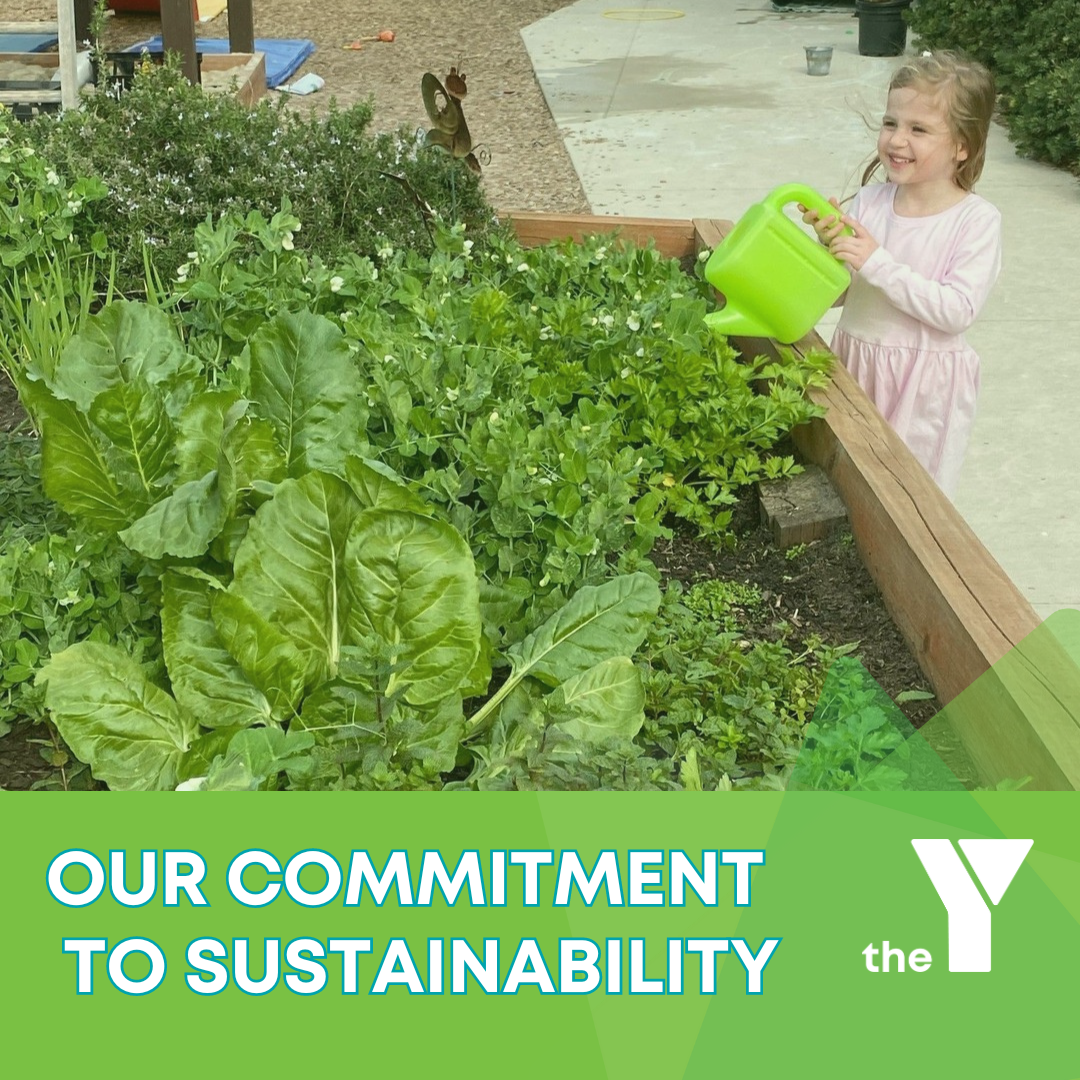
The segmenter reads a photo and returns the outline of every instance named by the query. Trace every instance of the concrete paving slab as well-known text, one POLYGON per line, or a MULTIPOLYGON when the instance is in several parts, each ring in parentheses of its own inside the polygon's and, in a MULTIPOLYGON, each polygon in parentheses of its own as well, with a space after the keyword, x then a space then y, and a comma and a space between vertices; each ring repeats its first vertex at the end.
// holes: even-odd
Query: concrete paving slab
MULTIPOLYGON (((523 30, 523 39, 594 213, 640 216, 736 218, 777 184, 801 180, 826 194, 853 195, 873 147, 890 75, 900 58, 861 57, 857 48, 857 21, 849 10, 817 13, 775 12, 768 0, 671 0, 614 10, 609 0, 580 0, 523 30), (823 44, 835 48, 829 76, 807 75, 804 46, 823 44)), ((993 128, 979 192, 1000 208, 1004 222, 1005 261, 1000 281, 969 338, 983 360, 983 392, 956 504, 982 540, 1043 617, 1061 607, 1080 607, 1080 486, 1076 481, 1075 433, 1080 431, 1080 241, 1080 184, 1068 173, 1018 157, 1002 128, 993 128)), ((818 328, 827 341, 840 312, 827 313, 818 328)))

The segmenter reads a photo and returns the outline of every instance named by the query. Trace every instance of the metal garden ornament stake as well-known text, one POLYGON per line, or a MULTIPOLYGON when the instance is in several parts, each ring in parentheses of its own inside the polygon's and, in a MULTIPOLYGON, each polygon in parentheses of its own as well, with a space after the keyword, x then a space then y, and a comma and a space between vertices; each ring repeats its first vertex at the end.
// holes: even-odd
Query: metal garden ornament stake
MULTIPOLYGON (((466 75, 455 66, 451 66, 444 84, 430 72, 423 74, 421 88, 424 105, 432 126, 425 135, 425 145, 441 147, 455 158, 463 160, 470 170, 479 175, 481 171, 481 163, 473 144, 463 111, 462 100, 467 94, 466 75)), ((451 173, 451 189, 452 201, 456 204, 453 173, 451 173)))

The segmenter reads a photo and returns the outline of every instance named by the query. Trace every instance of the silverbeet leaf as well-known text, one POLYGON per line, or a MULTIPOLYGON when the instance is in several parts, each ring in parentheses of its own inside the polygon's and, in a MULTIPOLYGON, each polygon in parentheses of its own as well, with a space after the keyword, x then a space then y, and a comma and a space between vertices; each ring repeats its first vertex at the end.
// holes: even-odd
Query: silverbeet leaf
POLYGON ((299 477, 316 468, 341 473, 347 454, 360 450, 366 419, 362 405, 364 385, 340 330, 326 318, 308 312, 280 314, 258 331, 249 344, 251 397, 258 403, 260 413, 273 424, 279 443, 283 447, 290 476, 299 477))
POLYGON ((181 382, 185 376, 198 370, 195 361, 185 353, 172 328, 168 315, 158 308, 129 301, 116 301, 87 319, 83 329, 68 342, 60 356, 50 387, 58 397, 74 401, 82 411, 87 411, 97 396, 112 387, 141 379, 166 391, 181 382))
POLYGON ((304 657, 295 647, 292 639, 265 618, 241 596, 225 591, 211 595, 211 614, 220 639, 252 684, 262 691, 270 703, 275 718, 284 719, 294 716, 304 694, 306 670, 304 657))
POLYGON ((107 532, 113 532, 125 526, 145 508, 147 500, 132 499, 122 488, 109 463, 109 449, 103 436, 71 402, 55 399, 39 384, 35 383, 34 413, 42 433, 42 479, 45 492, 72 515, 84 518, 95 527, 107 532))
POLYGON ((577 738, 596 743, 602 743, 613 738, 632 740, 644 724, 645 695, 639 672, 629 657, 612 657, 582 673, 565 680, 553 694, 575 715, 570 719, 559 722, 558 726, 577 738))
POLYGON ((407 487, 401 476, 388 466, 376 460, 361 458, 355 455, 349 457, 346 463, 345 475, 356 496, 365 507, 411 511, 429 517, 432 509, 407 487))
MULTIPOLYGON (((345 579, 346 540, 360 507, 349 486, 334 476, 313 471, 299 480, 284 480, 272 499, 259 508, 236 552, 233 580, 227 592, 290 643, 298 658, 296 667, 304 673, 304 689, 310 690, 336 674, 349 613, 350 594, 345 579)), ((222 634, 226 647, 251 674, 229 634, 222 634)), ((219 631, 223 624, 214 612, 219 631)), ((241 626, 237 633, 248 633, 241 626)))
POLYGON ((218 468, 218 455, 223 433, 226 413, 241 399, 236 390, 204 391, 192 397, 178 421, 176 442, 177 484, 193 481, 218 468))
POLYGON ((516 672, 526 673, 552 686, 586 672, 600 662, 615 656, 631 657, 643 639, 660 603, 660 591, 655 581, 643 572, 614 578, 600 585, 581 587, 564 606, 521 642, 506 651, 516 672))
POLYGON ((94 642, 81 642, 55 655, 39 673, 37 683, 46 682, 45 703, 59 732, 76 757, 89 765, 94 776, 114 790, 158 790, 175 788, 179 763, 198 735, 198 724, 174 699, 147 679, 141 667, 117 647, 94 642))
POLYGON ((199 480, 180 485, 174 492, 154 505, 138 520, 118 535, 128 547, 151 559, 160 559, 166 555, 182 558, 193 558, 204 554, 223 528, 227 517, 227 509, 218 491, 218 473, 211 472, 199 480))
POLYGON ((166 412, 163 395, 142 378, 132 382, 118 384, 99 394, 89 409, 90 419, 111 442, 113 451, 120 459, 124 473, 132 477, 140 490, 140 497, 151 503, 156 499, 163 482, 173 465, 174 430, 166 412))
POLYGON ((245 727, 255 724, 265 724, 271 720, 271 708, 266 696, 249 681, 240 666, 222 645, 211 615, 211 593, 222 590, 220 585, 203 574, 170 570, 163 576, 162 637, 165 659, 173 692, 178 703, 196 717, 203 728, 245 727))
POLYGON ((359 645, 374 638, 389 645, 394 655, 395 670, 386 686, 388 695, 405 685, 405 698, 411 705, 431 704, 455 692, 467 682, 479 656, 481 628, 479 593, 473 557, 463 538, 450 525, 408 512, 375 508, 359 513, 347 541, 346 566, 351 595, 350 639, 359 645))
POLYGON ((314 736, 302 731, 286 732, 276 728, 251 728, 238 733, 232 738, 224 755, 215 759, 208 770, 203 790, 254 790, 285 770, 295 776, 305 775, 311 768, 313 760, 308 753, 314 745, 314 736))

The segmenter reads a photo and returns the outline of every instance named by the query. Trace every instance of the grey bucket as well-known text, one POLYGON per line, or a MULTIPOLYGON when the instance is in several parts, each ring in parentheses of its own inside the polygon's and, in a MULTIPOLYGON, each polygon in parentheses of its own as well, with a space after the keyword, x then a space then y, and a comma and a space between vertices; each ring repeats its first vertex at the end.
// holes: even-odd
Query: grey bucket
POLYGON ((833 50, 833 46, 820 45, 822 46, 805 46, 807 73, 813 76, 829 75, 833 50))

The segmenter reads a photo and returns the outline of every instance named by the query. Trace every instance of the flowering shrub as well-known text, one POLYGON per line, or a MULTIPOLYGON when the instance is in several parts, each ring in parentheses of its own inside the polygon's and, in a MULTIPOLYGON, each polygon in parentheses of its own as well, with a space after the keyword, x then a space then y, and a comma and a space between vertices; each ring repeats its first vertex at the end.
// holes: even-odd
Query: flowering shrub
POLYGON ((280 100, 247 108, 230 96, 209 94, 187 83, 174 66, 143 66, 129 91, 118 96, 102 93, 89 98, 83 111, 39 118, 28 126, 34 145, 67 177, 94 176, 103 181, 108 193, 95 208, 94 224, 74 231, 86 241, 95 228, 102 230, 118 258, 117 286, 126 293, 141 291, 146 247, 158 272, 170 276, 187 260, 191 231, 209 215, 257 210, 270 217, 287 197, 306 227, 296 246, 331 260, 350 252, 373 254, 382 235, 422 251, 431 245, 418 200, 480 232, 492 216, 473 174, 437 150, 421 151, 414 132, 366 134, 373 113, 369 102, 341 110, 332 106, 326 118, 304 117, 280 100))

